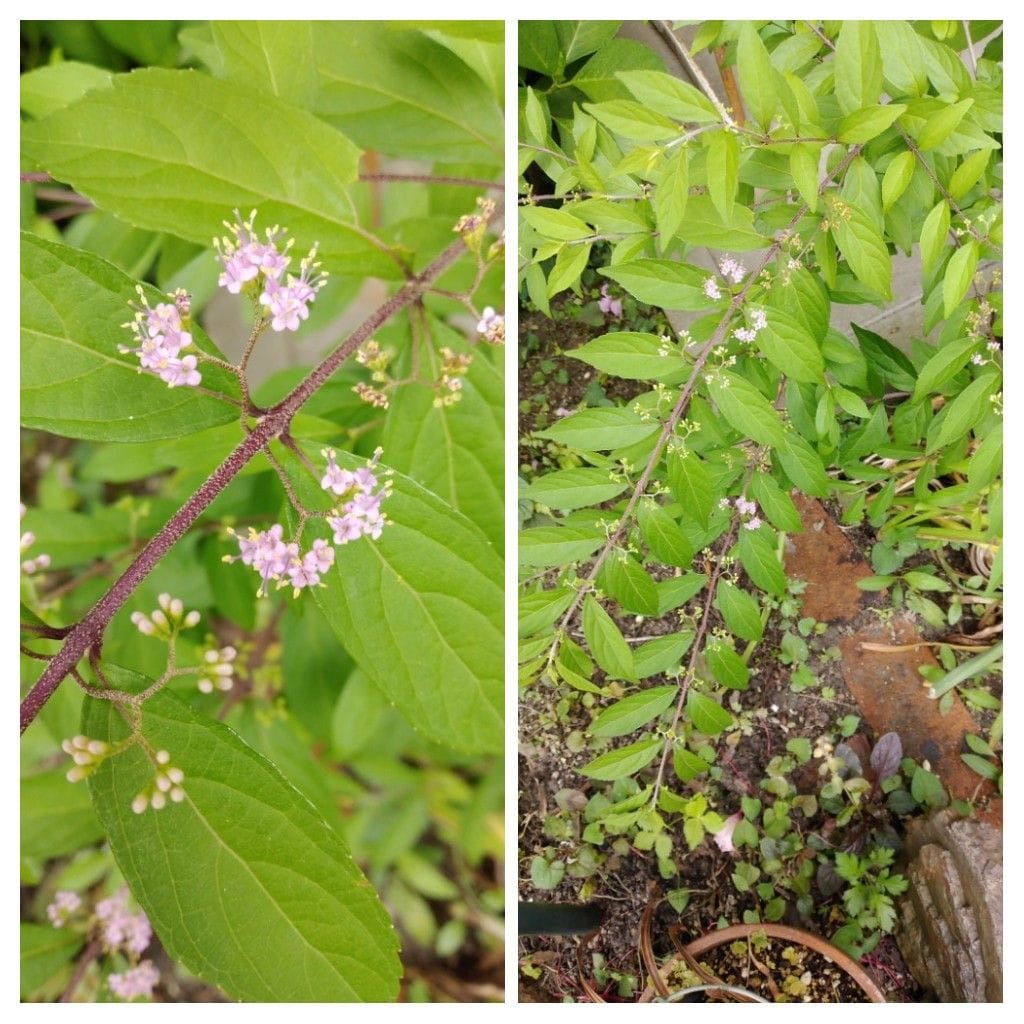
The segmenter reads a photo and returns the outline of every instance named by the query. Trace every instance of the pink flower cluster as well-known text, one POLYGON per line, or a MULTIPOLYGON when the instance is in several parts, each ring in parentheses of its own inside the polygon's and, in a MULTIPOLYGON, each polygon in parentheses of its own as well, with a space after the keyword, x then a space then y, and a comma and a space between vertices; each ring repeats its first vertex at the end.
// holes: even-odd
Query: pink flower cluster
POLYGON ((152 930, 148 919, 144 912, 133 914, 128 911, 127 906, 128 894, 126 889, 122 889, 112 897, 101 901, 96 906, 95 911, 100 927, 100 933, 105 948, 109 953, 119 949, 130 955, 139 956, 148 946, 152 937, 152 930))
POLYGON ((118 998, 129 1001, 138 998, 151 998, 155 986, 160 982, 160 973, 151 961, 146 960, 123 972, 111 974, 108 979, 109 988, 118 998))
POLYGON ((719 264, 719 270, 723 278, 734 284, 740 284, 745 277, 747 272, 745 267, 741 263, 731 256, 727 255, 719 264))
POLYGON ((505 341, 505 326, 504 317, 495 311, 493 307, 485 307, 480 320, 477 325, 477 331, 485 340, 494 345, 503 345, 505 341))
POLYGON ((194 343, 188 328, 190 309, 190 299, 187 293, 180 289, 168 295, 172 302, 159 304, 151 308, 140 284, 137 288, 140 304, 130 303, 134 313, 133 320, 123 325, 132 331, 137 347, 118 346, 120 352, 139 356, 140 368, 155 372, 169 387, 198 385, 202 378, 197 369, 197 357, 193 355, 180 356, 181 351, 188 348, 194 343))
MULTIPOLYGON (((316 538, 307 552, 301 555, 297 541, 285 542, 283 525, 275 524, 266 531, 257 532, 250 527, 247 537, 228 531, 239 543, 240 555, 223 557, 229 563, 239 560, 253 568, 261 578, 259 596, 267 595, 270 581, 276 581, 278 588, 291 585, 295 597, 305 588, 322 585, 321 578, 334 564, 335 550, 327 540, 316 538)), ((351 471, 338 467, 335 451, 328 449, 323 452, 328 461, 321 483, 323 489, 345 499, 340 509, 335 508, 324 518, 334 532, 333 543, 344 544, 364 536, 378 540, 388 520, 380 509, 381 502, 391 493, 387 483, 380 485, 374 471, 382 453, 379 448, 367 466, 351 471)))
POLYGON ((391 492, 386 483, 378 489, 378 478, 373 471, 382 452, 378 449, 369 465, 353 471, 346 470, 337 465, 335 452, 331 449, 325 449, 322 454, 328 459, 326 470, 321 482, 323 489, 346 499, 340 509, 341 514, 328 517, 327 521, 333 530, 335 543, 344 544, 364 536, 379 539, 387 520, 380 510, 381 501, 391 492))
MULTIPOLYGON (((742 524, 747 530, 756 530, 764 523, 760 517, 757 503, 740 496, 735 499, 735 506, 742 516, 750 517, 742 524)), ((727 508, 733 503, 726 497, 719 500, 719 508, 727 508)))
POLYGON ((756 310, 752 312, 751 321, 751 326, 736 329, 733 334, 736 339, 742 342, 749 344, 754 342, 758 333, 767 326, 767 317, 764 310, 756 310))
POLYGON ((56 892, 53 900, 47 907, 47 915, 54 928, 60 928, 67 924, 69 917, 82 907, 82 900, 75 892, 64 890, 56 892))
POLYGON ((218 279, 219 285, 236 295, 249 283, 262 276, 262 286, 259 290, 259 302, 268 309, 273 330, 278 332, 286 330, 296 331, 309 314, 309 305, 325 282, 327 274, 320 271, 316 259, 316 244, 301 262, 299 277, 285 273, 292 260, 287 254, 293 242, 290 238, 282 250, 278 248, 278 240, 285 233, 277 225, 265 231, 265 242, 260 240, 254 229, 255 209, 244 222, 236 209, 236 223, 224 222, 232 236, 213 240, 224 269, 218 279))
POLYGON ((601 297, 598 303, 600 309, 603 313, 612 315, 617 318, 621 318, 622 314, 622 303, 620 299, 611 297, 608 292, 609 286, 607 282, 602 285, 600 293, 601 297))

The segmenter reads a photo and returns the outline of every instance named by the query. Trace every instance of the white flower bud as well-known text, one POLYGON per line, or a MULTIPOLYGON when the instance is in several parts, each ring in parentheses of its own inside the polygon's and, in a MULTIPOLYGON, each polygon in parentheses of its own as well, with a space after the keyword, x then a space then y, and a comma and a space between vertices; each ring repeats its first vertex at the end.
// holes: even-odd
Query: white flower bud
POLYGON ((146 809, 148 805, 148 798, 143 794, 138 794, 132 802, 131 807, 132 811, 137 814, 142 814, 146 809))
POLYGON ((185 626, 190 628, 199 623, 201 617, 199 611, 193 610, 186 615, 184 622, 185 626))
POLYGON ((179 768, 173 767, 168 769, 166 775, 175 784, 180 784, 184 778, 184 772, 179 768))
POLYGON ((185 791, 179 787, 176 787, 171 790, 170 795, 171 800, 177 803, 185 799, 185 791))
POLYGON ((155 759, 158 764, 165 765, 170 762, 170 756, 168 751, 164 750, 158 750, 155 755, 155 759))
POLYGON ((163 793, 158 791, 151 796, 150 801, 151 806, 156 810, 162 809, 166 804, 166 799, 163 793))

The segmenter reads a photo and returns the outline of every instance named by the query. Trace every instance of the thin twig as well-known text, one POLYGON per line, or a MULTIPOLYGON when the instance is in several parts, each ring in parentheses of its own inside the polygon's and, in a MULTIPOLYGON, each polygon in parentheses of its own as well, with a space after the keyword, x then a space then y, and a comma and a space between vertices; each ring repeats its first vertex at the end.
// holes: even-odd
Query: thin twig
POLYGON ((718 97, 715 91, 701 70, 699 66, 676 36, 668 22, 654 20, 650 23, 657 33, 661 36, 677 58, 683 65, 694 81, 716 109, 725 124, 729 127, 734 127, 736 123, 718 97))
POLYGON ((813 33, 821 39, 830 50, 835 50, 835 45, 815 23, 811 21, 805 21, 804 23, 810 28, 813 33))
POLYGON ((77 961, 75 969, 66 987, 58 1000, 61 1003, 69 1003, 73 1001, 73 997, 91 963, 96 960, 101 951, 101 942, 99 937, 94 937, 87 945, 77 961))
POLYGON ((469 178, 454 176, 387 172, 379 173, 362 173, 358 176, 361 182, 403 182, 461 186, 497 191, 503 190, 505 184, 485 179, 469 178))
POLYGON ((973 44, 968 21, 964 19, 961 23, 964 31, 967 47, 966 51, 968 59, 968 63, 972 78, 977 79, 977 62, 973 48, 973 44))
POLYGON ((20 172, 20 181, 23 183, 41 183, 50 182, 54 180, 48 172, 20 172))

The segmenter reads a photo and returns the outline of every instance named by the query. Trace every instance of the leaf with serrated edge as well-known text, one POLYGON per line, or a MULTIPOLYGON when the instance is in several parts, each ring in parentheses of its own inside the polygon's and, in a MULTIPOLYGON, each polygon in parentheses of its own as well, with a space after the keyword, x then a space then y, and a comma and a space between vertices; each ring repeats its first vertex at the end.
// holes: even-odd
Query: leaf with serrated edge
POLYGON ((678 691, 678 686, 671 685, 651 688, 626 697, 602 711, 593 722, 588 731, 594 736, 605 737, 614 737, 627 735, 656 718, 672 705, 678 691))
MULTIPOLYGON (((188 969, 238 1000, 274 1002, 386 1001, 397 997, 400 968, 395 934, 383 906, 341 840, 275 768, 223 725, 196 713, 166 689, 146 701, 141 716, 143 740, 152 751, 167 750, 184 775, 185 800, 137 815, 130 809, 134 796, 153 782, 154 764, 138 745, 104 762, 88 781, 120 869, 168 952, 188 969)), ((127 727, 110 701, 86 700, 81 728, 87 735, 110 742, 127 735, 127 727)), ((109 665, 105 669, 115 685, 137 688, 149 681, 109 665)))
POLYGON ((634 774, 651 763, 661 748, 663 740, 654 737, 612 750, 594 759, 579 770, 580 774, 603 781, 612 781, 634 774))

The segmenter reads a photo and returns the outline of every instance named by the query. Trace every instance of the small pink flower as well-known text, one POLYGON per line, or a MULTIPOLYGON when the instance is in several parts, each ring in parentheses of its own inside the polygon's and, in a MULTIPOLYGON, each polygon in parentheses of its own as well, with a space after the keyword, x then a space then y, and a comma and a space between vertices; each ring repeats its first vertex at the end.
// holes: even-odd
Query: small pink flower
POLYGON ((612 298, 608 292, 609 285, 606 283, 602 284, 599 302, 599 307, 603 313, 612 315, 617 318, 621 318, 622 314, 622 302, 617 298, 612 298))
POLYGON ((726 853, 734 852, 735 848, 732 841, 733 835, 736 827, 742 818, 741 812, 736 812, 724 821, 722 829, 713 834, 713 840, 721 852, 726 853))
POLYGON ((152 998, 153 990, 160 980, 159 970, 148 959, 123 972, 111 974, 108 978, 108 984, 111 991, 121 999, 132 1001, 136 998, 152 998))
POLYGON ((202 378, 197 369, 197 357, 193 355, 187 355, 181 359, 167 358, 161 362, 158 372, 159 377, 172 388, 176 386, 195 386, 199 384, 202 378))
POLYGON ((477 332, 493 345, 502 345, 505 341, 505 325, 503 316, 495 311, 493 307, 484 308, 481 319, 477 325, 477 332))
POLYGON ((71 915, 81 908, 82 904, 81 898, 75 893, 71 891, 61 890, 56 893, 54 899, 47 907, 47 915, 54 928, 61 928, 66 924, 71 915))
POLYGON ((728 280, 735 284, 741 283, 746 275, 746 269, 735 259, 731 256, 727 255, 719 264, 719 269, 722 276, 728 280))
POLYGON ((704 294, 710 299, 717 300, 721 298, 721 293, 719 285, 715 278, 710 277, 705 280, 703 287, 704 294))
POLYGON ((752 531, 759 529, 764 522, 757 516, 755 516, 743 524, 745 528, 752 531))

